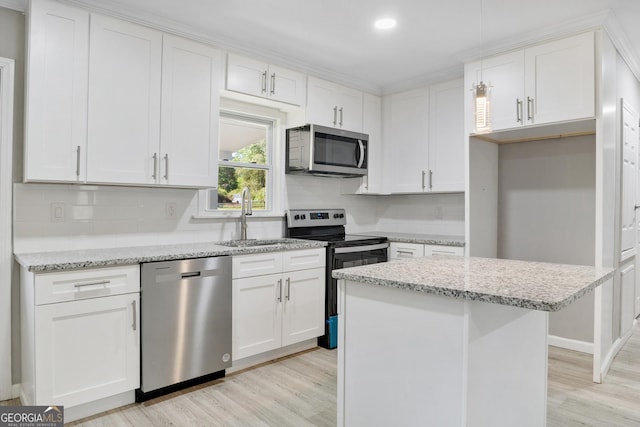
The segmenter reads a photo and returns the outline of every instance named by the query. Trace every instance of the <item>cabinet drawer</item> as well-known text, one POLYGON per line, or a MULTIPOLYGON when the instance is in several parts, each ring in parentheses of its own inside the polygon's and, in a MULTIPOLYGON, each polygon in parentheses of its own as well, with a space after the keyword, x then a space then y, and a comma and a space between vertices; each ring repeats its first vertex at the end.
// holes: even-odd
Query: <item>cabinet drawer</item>
POLYGON ((324 268, 326 263, 326 250, 323 248, 313 249, 283 252, 283 271, 292 271, 317 268, 324 268))
POLYGON ((92 269, 88 269, 35 274, 34 284, 35 288, 35 304, 38 305, 114 295, 139 292, 140 288, 140 280, 139 265, 92 269))
POLYGON ((282 272, 282 252, 273 252, 273 253, 233 256, 232 261, 232 276, 234 279, 239 278, 278 273, 282 272))
POLYGON ((424 256, 424 245, 420 244, 412 243, 403 243, 391 242, 389 248, 389 255, 390 259, 400 259, 407 258, 420 257, 424 256))
POLYGON ((449 255, 464 256, 464 247, 451 246, 429 245, 425 245, 425 250, 424 256, 443 255, 449 255))

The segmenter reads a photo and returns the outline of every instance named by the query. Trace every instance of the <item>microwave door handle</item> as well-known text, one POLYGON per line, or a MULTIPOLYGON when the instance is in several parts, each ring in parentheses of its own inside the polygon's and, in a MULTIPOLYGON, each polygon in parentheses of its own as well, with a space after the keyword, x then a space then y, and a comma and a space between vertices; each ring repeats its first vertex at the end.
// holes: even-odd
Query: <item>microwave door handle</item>
POLYGON ((362 168, 363 162, 364 164, 365 155, 365 151, 364 142, 363 144, 362 140, 358 140, 359 153, 358 160, 357 168, 362 168))

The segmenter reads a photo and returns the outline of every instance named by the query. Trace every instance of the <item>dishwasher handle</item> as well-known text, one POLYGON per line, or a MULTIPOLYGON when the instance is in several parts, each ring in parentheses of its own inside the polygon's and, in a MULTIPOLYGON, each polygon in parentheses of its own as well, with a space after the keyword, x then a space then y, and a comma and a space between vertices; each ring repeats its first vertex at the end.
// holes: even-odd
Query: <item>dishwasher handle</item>
POLYGON ((199 271, 195 271, 197 272, 192 272, 182 273, 181 276, 182 279, 189 278, 199 277, 201 276, 201 272, 199 271))

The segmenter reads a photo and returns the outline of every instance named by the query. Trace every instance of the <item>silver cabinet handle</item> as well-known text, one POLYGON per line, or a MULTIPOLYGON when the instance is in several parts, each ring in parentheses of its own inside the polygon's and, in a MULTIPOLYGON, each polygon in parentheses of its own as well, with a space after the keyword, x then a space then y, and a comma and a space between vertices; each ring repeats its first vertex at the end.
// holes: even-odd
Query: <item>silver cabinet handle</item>
POLYGON ((523 103, 520 99, 516 99, 516 108, 517 122, 522 123, 522 111, 523 103))
POLYGON ((132 303, 132 309, 133 317, 132 328, 135 332, 137 329, 137 313, 136 300, 133 300, 132 303))
POLYGON ((153 156, 153 168, 152 179, 155 180, 157 179, 157 173, 158 161, 158 157, 157 153, 154 153, 153 156))
POLYGON ((399 249, 395 251, 399 254, 404 254, 413 255, 414 253, 413 251, 403 250, 399 250, 399 249))
POLYGON ((534 99, 529 97, 527 97, 527 116, 529 121, 533 121, 533 105, 534 99))
POLYGON ((263 94, 266 94, 267 90, 267 71, 265 70, 262 74, 262 88, 261 90, 263 94))
POLYGON ((271 82, 270 94, 273 95, 275 94, 275 79, 276 75, 277 74, 273 73, 271 75, 271 82))
POLYGON ((334 114, 333 125, 336 126, 337 124, 337 111, 338 107, 336 106, 334 106, 333 109, 334 114))
POLYGON ((79 146, 77 146, 76 155, 76 176, 79 177, 80 175, 80 163, 81 151, 81 147, 79 146))
POLYGON ((433 177, 433 173, 432 170, 429 170, 429 190, 432 190, 433 177))
POLYGON ((74 284, 75 289, 76 288, 80 288, 88 286, 101 285, 106 285, 110 284, 110 280, 101 280, 99 281, 95 281, 82 283, 78 283, 74 284))
POLYGON ((343 125, 343 108, 342 106, 339 110, 340 115, 340 119, 339 124, 341 128, 343 125))
POLYGON ((286 289, 286 298, 288 302, 290 299, 290 288, 291 280, 292 279, 288 278, 286 280, 287 291, 286 289))
POLYGON ((425 190, 426 186, 425 185, 425 177, 426 173, 423 169, 422 174, 422 180, 421 182, 422 190, 425 190))
POLYGON ((277 300, 278 302, 282 302, 282 279, 279 279, 278 282, 278 289, 277 293, 278 295, 277 300))
POLYGON ((169 158, 168 153, 164 155, 165 165, 165 170, 164 179, 167 180, 168 180, 169 172, 169 158))

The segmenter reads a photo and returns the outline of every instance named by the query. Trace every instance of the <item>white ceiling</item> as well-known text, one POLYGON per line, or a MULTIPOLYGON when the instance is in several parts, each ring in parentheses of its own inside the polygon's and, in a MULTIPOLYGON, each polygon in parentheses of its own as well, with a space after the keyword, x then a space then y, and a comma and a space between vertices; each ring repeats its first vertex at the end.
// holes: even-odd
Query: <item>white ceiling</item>
POLYGON ((388 93, 455 75, 462 75, 463 61, 506 48, 518 47, 530 42, 587 28, 603 23, 606 16, 629 43, 628 53, 640 58, 640 0, 337 0, 65 0, 122 16, 133 16, 141 22, 152 22, 168 29, 191 34, 230 50, 248 54, 322 77, 349 84, 376 93, 388 93), (383 15, 397 18, 398 27, 383 34, 373 28, 373 21, 383 15))

